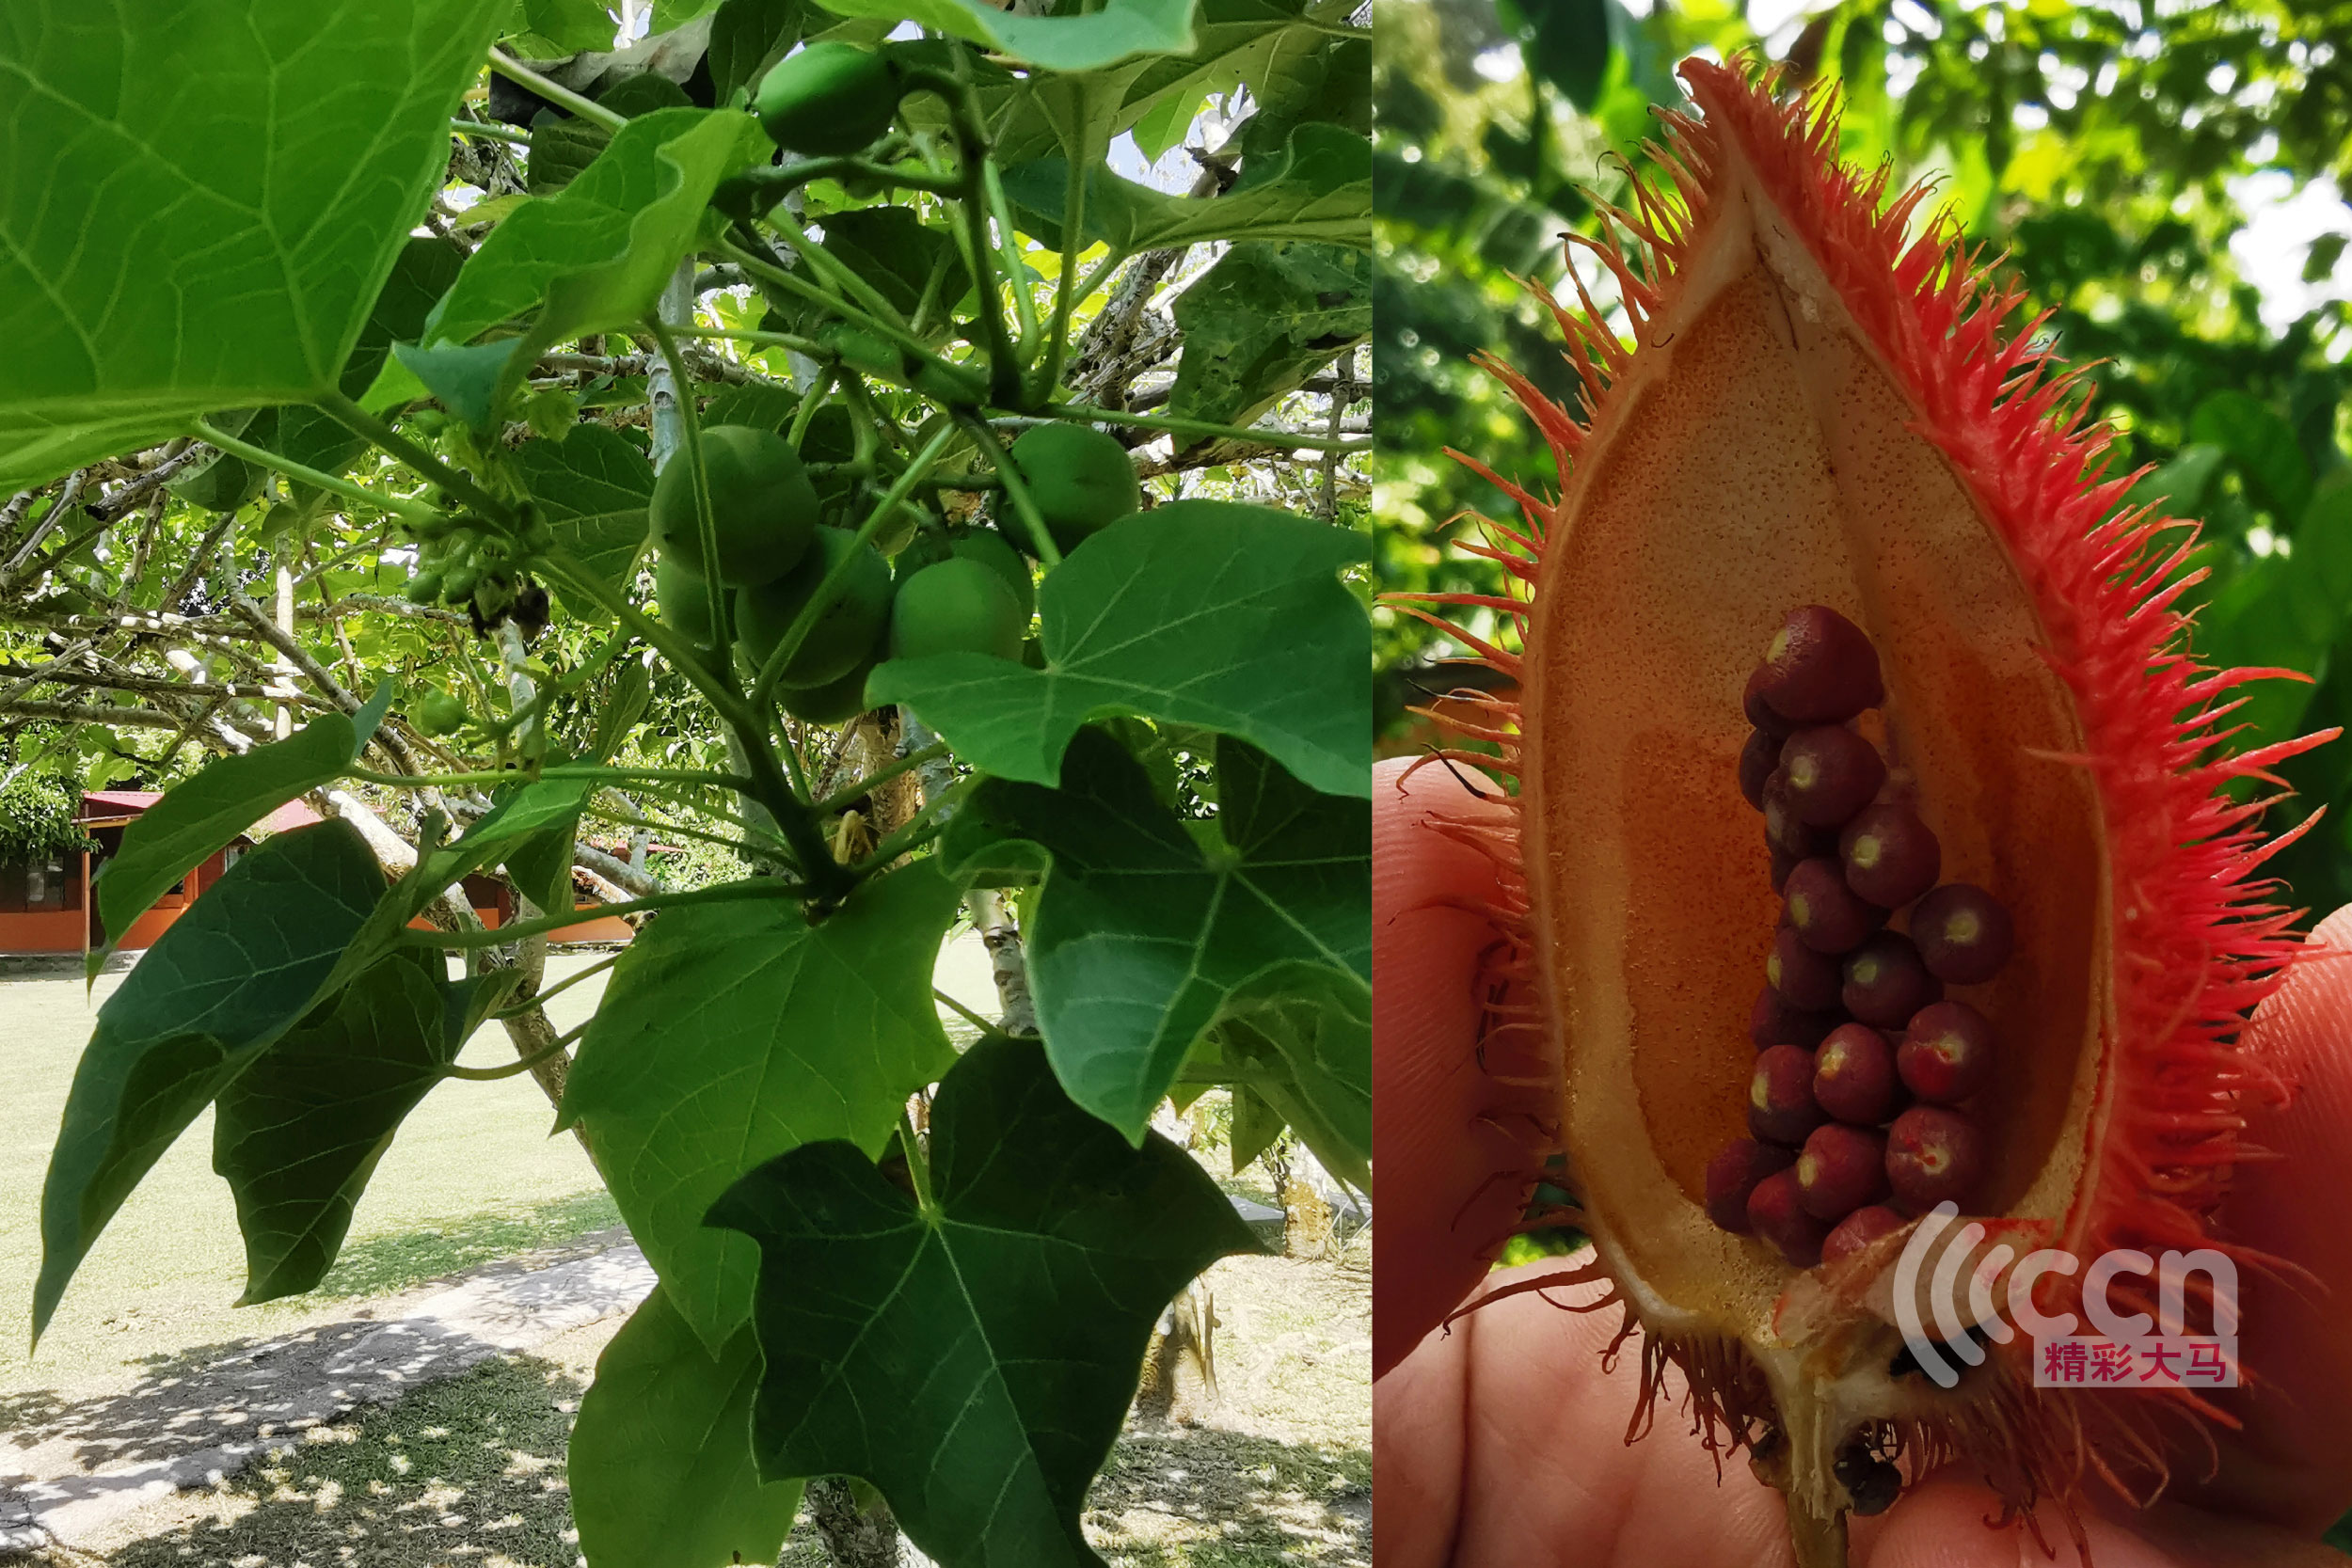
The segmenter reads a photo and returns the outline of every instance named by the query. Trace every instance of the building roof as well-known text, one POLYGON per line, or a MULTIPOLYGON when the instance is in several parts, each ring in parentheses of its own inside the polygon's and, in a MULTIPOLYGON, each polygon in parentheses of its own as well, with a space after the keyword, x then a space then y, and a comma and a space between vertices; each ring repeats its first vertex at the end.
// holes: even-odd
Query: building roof
POLYGON ((140 814, 163 799, 163 792, 117 790, 87 791, 83 797, 83 806, 75 820, 82 821, 140 814))
MULTIPOLYGON (((73 820, 78 824, 116 823, 139 816, 164 799, 163 792, 148 791, 110 790, 84 792, 82 808, 73 820)), ((247 832, 278 833, 323 821, 319 814, 300 800, 282 804, 255 822, 247 832)))

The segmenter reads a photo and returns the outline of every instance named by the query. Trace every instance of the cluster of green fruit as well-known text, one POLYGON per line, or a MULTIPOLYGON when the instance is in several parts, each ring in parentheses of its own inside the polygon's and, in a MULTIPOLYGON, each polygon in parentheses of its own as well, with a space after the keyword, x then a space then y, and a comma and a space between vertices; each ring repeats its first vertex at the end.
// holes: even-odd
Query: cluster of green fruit
POLYGON ((531 555, 555 546, 554 531, 533 508, 525 506, 520 531, 511 531, 469 515, 446 515, 420 520, 410 525, 419 541, 419 566, 403 592, 409 602, 469 609, 480 625, 494 624, 534 589, 526 574, 531 555))
MULTIPOLYGON (((724 424, 702 431, 702 452, 712 514, 715 562, 705 554, 691 464, 665 465, 649 505, 656 595, 662 619, 706 649, 715 646, 712 584, 728 594, 737 647, 750 670, 764 670, 830 578, 834 584, 775 677, 786 711, 808 722, 837 723, 864 710, 866 677, 880 661, 964 652, 1019 660, 1035 603, 1030 564, 993 530, 924 531, 898 550, 897 569, 850 530, 820 523, 825 508, 798 452, 775 432, 724 424)), ((1136 510, 1139 493, 1132 465, 1113 439, 1076 426, 1051 426, 1030 431, 1015 446, 1014 457, 1058 544, 1073 546, 1115 516, 1136 510)))

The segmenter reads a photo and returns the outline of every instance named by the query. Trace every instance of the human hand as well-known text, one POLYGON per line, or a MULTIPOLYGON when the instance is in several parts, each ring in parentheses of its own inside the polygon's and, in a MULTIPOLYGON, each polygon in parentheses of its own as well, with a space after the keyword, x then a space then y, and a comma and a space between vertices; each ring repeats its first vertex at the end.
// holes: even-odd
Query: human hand
MULTIPOLYGON (((1494 1094, 1470 1056, 1479 1012, 1472 981, 1488 929, 1468 910, 1493 892, 1494 871, 1474 850, 1429 830, 1431 812, 1460 819, 1497 814, 1439 766, 1406 773, 1402 760, 1378 765, 1375 782, 1375 1114, 1376 1201, 1375 1461, 1382 1568, 1613 1568, 1616 1564, 1779 1565, 1791 1560, 1781 1499, 1736 1456, 1717 1469, 1679 1419, 1680 1380, 1671 1375, 1648 1437, 1624 1442, 1638 1399, 1639 1338, 1627 1342, 1611 1373, 1601 1365, 1618 1313, 1572 1314, 1523 1293, 1430 1332, 1466 1296, 1563 1267, 1557 1260, 1487 1275, 1475 1249, 1508 1227, 1519 1193, 1486 1180, 1514 1152, 1503 1133, 1476 1120, 1494 1094)), ((2220 1465, 2204 1482, 2201 1450, 2177 1460, 2174 1499, 2142 1513, 2117 1505, 2086 1521, 2097 1568, 2281 1568, 2344 1563, 2316 1538, 2352 1501, 2352 1228, 2342 1216, 2352 1184, 2352 959, 2308 964, 2262 1013, 2249 1040, 2268 1063, 2303 1085, 2291 1108, 2249 1112, 2249 1141, 2282 1157, 2242 1166, 2224 1218, 2235 1240, 2310 1270, 2323 1291, 2244 1274, 2241 1359, 2261 1384, 2217 1400, 2245 1424, 2236 1433, 2216 1430, 2220 1465)), ((1998 1500, 1971 1476, 1953 1470, 1910 1489, 1884 1516, 1852 1522, 1858 1568, 1974 1568, 2048 1561, 2026 1531, 1986 1528, 1998 1500)), ((2322 923, 2320 936, 2352 947, 2352 907, 2322 923)), ((2062 1563, 2075 1559, 2058 1520, 2043 1521, 2062 1563)), ((1548 1294, 1588 1301, 1599 1292, 1582 1287, 1548 1294)))

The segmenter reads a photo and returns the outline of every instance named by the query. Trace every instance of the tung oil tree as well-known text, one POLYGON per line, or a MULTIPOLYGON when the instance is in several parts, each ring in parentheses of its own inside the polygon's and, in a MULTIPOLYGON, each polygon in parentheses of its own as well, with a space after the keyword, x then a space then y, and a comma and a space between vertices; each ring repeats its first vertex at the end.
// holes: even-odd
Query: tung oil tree
POLYGON ((1369 331, 1368 42, 1348 0, 1123 0, 1000 10, 966 0, 742 0, 655 7, 651 35, 616 50, 609 15, 577 0, 192 0, 125 26, 36 0, 0 20, 15 169, 0 215, 0 732, 29 767, 171 785, 102 871, 96 913, 114 933, 273 806, 307 798, 326 819, 264 839, 180 917, 98 1012, 43 1190, 36 1335, 124 1196, 207 1106, 246 1241, 248 1303, 309 1291, 329 1268, 377 1156, 441 1078, 532 1072, 608 1182, 660 1283, 606 1352, 572 1437, 570 1492, 590 1563, 686 1568, 773 1559, 806 1481, 857 1477, 942 1563, 1093 1563, 1077 1524, 1163 1304, 1248 1234, 1200 1168, 1148 1129, 1159 1106, 1220 1084, 1351 1181, 1368 1182, 1368 705, 1359 348, 1369 331), (540 958, 586 888, 638 926, 587 1025, 559 1036, 542 1010, 540 958), (997 949, 1007 1007, 960 1052, 938 1022, 931 966, 966 907, 997 949), (1113 172, 1114 143, 1156 160, 1192 134, 1195 177, 1168 189, 1113 172), (454 889, 481 874, 511 881, 520 918, 486 930, 454 889), (627 852, 652 832, 706 852, 689 886, 627 852), (460 1044, 495 1019, 516 1049, 502 1068, 458 1067, 460 1044))

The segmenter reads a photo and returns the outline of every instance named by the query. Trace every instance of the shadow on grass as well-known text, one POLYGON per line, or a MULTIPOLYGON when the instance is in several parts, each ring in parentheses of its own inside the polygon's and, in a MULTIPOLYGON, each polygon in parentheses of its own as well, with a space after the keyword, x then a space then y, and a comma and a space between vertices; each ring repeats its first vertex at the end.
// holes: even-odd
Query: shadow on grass
POLYGON ((534 1267, 603 1249, 620 1238, 595 1234, 621 1225, 621 1216, 609 1192, 599 1187, 522 1208, 484 1212, 448 1226, 375 1237, 345 1246, 314 1294, 323 1297, 355 1299, 389 1294, 493 1260, 532 1254, 534 1267))
POLYGON ((337 1423, 295 1434, 288 1447, 190 1500, 207 1515, 111 1549, 104 1560, 113 1568, 281 1568, 340 1560, 384 1568, 416 1568, 485 1559, 526 1568, 572 1568, 578 1558, 564 1476, 564 1446, 582 1386, 549 1362, 520 1355, 496 1358, 459 1377, 426 1386, 392 1405, 364 1409, 337 1423))
MULTIPOLYGON (((24 1448, 67 1443, 82 1471, 172 1458, 221 1444, 245 1445, 272 1438, 271 1420, 325 1390, 348 1403, 371 1397, 382 1377, 397 1383, 490 1351, 461 1335, 415 1334, 371 1356, 359 1344, 409 1308, 398 1306, 384 1313, 362 1305, 350 1318, 285 1332, 201 1345, 143 1358, 138 1383, 119 1392, 73 1399, 45 1388, 0 1396, 0 1432, 24 1448)), ((476 1276, 524 1273, 598 1254, 627 1238, 609 1194, 600 1189, 429 1230, 373 1238, 348 1247, 313 1296, 353 1302, 379 1298, 472 1270, 476 1276)), ((0 1491, 13 1480, 0 1470, 0 1491)))
MULTIPOLYGON (((1116 1568, 1280 1568, 1303 1562, 1335 1568, 1368 1568, 1371 1561, 1371 1455, 1366 1449, 1295 1444, 1205 1427, 1129 1429, 1120 1435, 1104 1468, 1089 1491, 1084 1521, 1088 1541, 1116 1568)), ((830 1568, 831 1560, 816 1529, 803 1515, 787 1544, 777 1568, 830 1568)))

